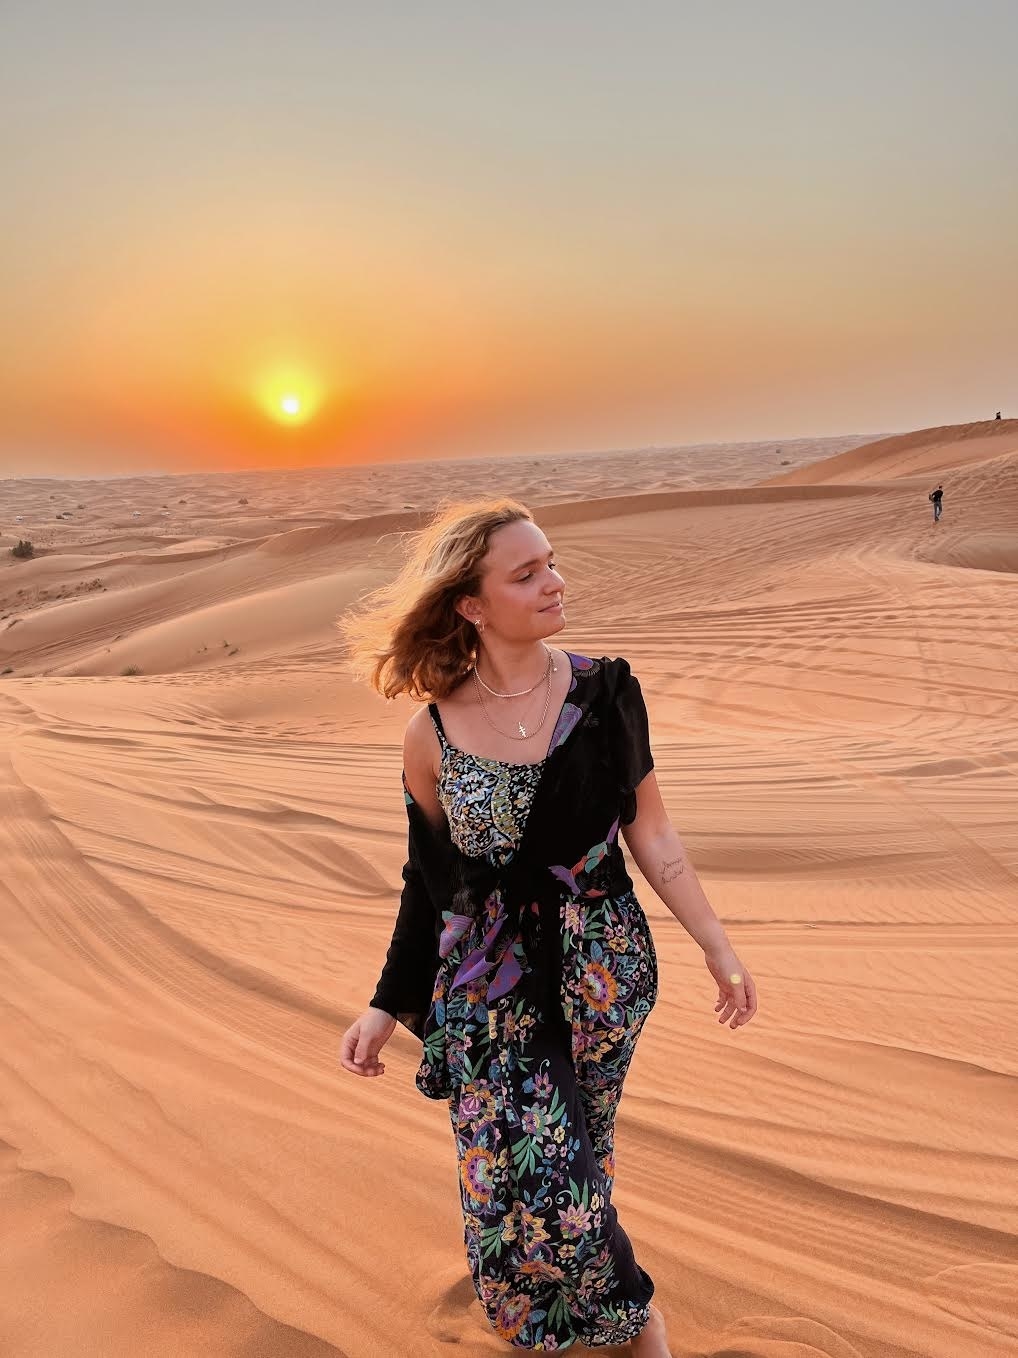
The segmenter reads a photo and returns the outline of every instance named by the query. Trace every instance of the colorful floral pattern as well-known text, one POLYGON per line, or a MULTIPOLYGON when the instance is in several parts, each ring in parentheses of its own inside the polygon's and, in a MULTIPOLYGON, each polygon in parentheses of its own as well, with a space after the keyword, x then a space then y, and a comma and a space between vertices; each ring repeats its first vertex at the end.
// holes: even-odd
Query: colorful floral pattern
POLYGON ((437 789, 438 797, 447 817, 453 842, 469 857, 487 855, 500 864, 507 861, 520 837, 523 825, 547 759, 534 764, 512 764, 473 755, 449 744, 440 723, 435 721, 436 729, 442 747, 441 772, 437 789))
MULTIPOLYGON (((618 1103, 640 1031, 657 996, 657 963, 648 923, 633 891, 613 897, 597 886, 601 864, 620 851, 617 820, 577 864, 548 868, 562 884, 561 916, 562 965, 561 1014, 542 1015, 528 987, 498 984, 510 960, 523 975, 528 967, 518 935, 497 961, 482 968, 485 940, 497 937, 504 906, 497 891, 487 900, 481 919, 446 912, 435 987, 416 1084, 429 1097, 447 1099, 458 1157, 465 1244, 476 1291, 495 1334, 516 1347, 547 1352, 563 1350, 580 1340, 589 1347, 626 1343, 645 1327, 653 1283, 637 1263, 611 1203, 615 1169, 614 1126, 618 1103)), ((445 793, 454 813, 475 822, 458 830, 466 842, 487 844, 506 863, 522 831, 536 782, 516 810, 512 837, 495 836, 475 819, 491 815, 490 798, 445 793)), ((446 778, 458 777, 461 760, 442 765, 446 778)), ((560 726, 573 720, 564 708, 560 726)))

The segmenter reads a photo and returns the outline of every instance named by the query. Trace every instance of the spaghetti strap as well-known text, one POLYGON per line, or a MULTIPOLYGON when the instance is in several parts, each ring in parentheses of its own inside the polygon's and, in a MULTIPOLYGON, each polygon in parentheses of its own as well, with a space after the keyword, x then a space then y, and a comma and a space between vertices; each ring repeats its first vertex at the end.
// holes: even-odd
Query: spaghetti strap
POLYGON ((428 710, 431 717, 443 749, 448 748, 448 742, 436 702, 428 703, 428 710))

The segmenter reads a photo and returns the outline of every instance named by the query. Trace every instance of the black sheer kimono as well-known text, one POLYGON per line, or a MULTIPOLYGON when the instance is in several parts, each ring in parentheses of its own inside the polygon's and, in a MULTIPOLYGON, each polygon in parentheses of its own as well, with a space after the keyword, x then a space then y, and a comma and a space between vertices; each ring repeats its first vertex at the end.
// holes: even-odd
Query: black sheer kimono
POLYGON ((369 1004, 391 1014, 422 1040, 440 959, 440 942, 446 915, 481 916, 490 893, 499 889, 506 906, 506 925, 489 950, 493 955, 521 930, 528 982, 550 1019, 556 1011, 560 968, 559 924, 562 900, 588 893, 618 894, 633 889, 616 831, 636 818, 636 788, 653 767, 646 708, 639 682, 625 659, 573 657, 574 679, 558 723, 562 733, 550 753, 515 856, 503 869, 465 855, 453 844, 447 825, 437 832, 403 785, 410 831, 400 907, 382 974, 369 1004), (607 846, 599 862, 585 869, 591 847, 607 846), (578 875, 570 874, 568 865, 578 865, 578 875))

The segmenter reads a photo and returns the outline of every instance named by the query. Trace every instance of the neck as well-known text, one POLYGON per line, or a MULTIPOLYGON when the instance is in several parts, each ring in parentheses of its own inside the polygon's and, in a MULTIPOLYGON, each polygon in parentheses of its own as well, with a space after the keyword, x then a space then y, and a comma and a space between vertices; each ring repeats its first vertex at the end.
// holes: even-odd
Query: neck
POLYGON ((543 677, 548 667, 550 648, 543 641, 519 643, 507 642, 493 639, 490 643, 486 639, 479 645, 475 667, 480 677, 493 688, 502 692, 514 692, 536 683, 543 677))

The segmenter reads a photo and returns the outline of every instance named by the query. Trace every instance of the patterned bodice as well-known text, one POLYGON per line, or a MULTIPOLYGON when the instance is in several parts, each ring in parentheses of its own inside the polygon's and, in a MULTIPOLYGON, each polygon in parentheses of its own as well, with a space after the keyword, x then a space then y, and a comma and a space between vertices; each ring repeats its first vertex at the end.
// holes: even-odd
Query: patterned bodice
POLYGON ((441 746, 442 753, 437 795, 449 822, 451 839, 462 852, 471 857, 487 857, 500 867, 508 862, 519 844, 530 808, 547 758, 535 764, 518 764, 471 754, 448 743, 436 706, 431 704, 429 709, 441 746))

